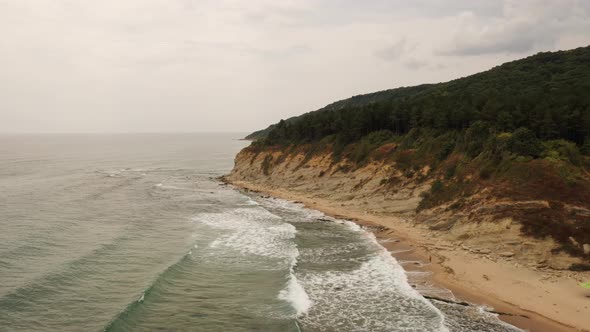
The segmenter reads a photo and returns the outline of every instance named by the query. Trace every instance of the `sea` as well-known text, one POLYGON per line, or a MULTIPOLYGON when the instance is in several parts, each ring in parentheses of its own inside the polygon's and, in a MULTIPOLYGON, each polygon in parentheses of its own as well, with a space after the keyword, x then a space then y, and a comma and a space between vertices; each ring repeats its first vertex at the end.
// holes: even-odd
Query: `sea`
POLYGON ((381 244, 370 232, 349 221, 332 218, 296 203, 243 191, 220 182, 218 177, 231 171, 235 154, 250 143, 239 139, 243 134, 20 134, 0 136, 0 331, 335 331, 518 331, 481 307, 466 307, 423 298, 423 292, 411 286, 413 276, 381 244))

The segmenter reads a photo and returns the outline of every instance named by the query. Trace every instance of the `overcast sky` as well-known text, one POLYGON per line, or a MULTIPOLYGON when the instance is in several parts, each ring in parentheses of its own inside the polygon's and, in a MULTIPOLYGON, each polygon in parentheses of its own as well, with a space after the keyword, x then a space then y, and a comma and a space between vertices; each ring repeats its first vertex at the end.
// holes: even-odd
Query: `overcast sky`
POLYGON ((0 132, 72 132, 253 131, 285 118, 320 108, 331 102, 359 94, 402 86, 444 81, 488 69, 497 64, 547 50, 569 49, 590 44, 590 0, 270 0, 0 0, 0 132))

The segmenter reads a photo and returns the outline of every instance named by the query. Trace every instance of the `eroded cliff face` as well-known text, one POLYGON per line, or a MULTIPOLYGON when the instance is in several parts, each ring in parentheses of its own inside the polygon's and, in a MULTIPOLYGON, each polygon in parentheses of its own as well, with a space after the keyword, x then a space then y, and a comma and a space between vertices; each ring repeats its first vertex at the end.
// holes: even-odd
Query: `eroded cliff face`
POLYGON ((321 198, 339 202, 348 208, 353 208, 374 214, 393 214, 413 216, 421 199, 420 194, 430 188, 430 184, 426 183, 418 184, 410 179, 405 178, 390 165, 374 162, 359 168, 346 161, 334 163, 330 154, 320 154, 307 159, 303 153, 286 154, 279 151, 268 151, 256 153, 244 150, 237 155, 234 168, 227 178, 232 181, 244 181, 258 184, 271 188, 281 188, 311 197, 321 198))
MULTIPOLYGON (((429 236, 438 237, 454 242, 458 248, 479 254, 489 259, 501 259, 512 260, 537 268, 567 269, 586 264, 585 257, 572 257, 563 250, 563 244, 550 237, 534 237, 526 234, 526 218, 551 218, 554 213, 590 220, 590 211, 587 207, 564 204, 540 199, 518 200, 498 196, 492 188, 485 188, 467 196, 461 195, 455 199, 433 206, 419 206, 424 196, 428 195, 435 178, 431 176, 429 167, 402 171, 390 160, 371 160, 360 167, 345 159, 334 163, 331 153, 317 153, 312 155, 302 152, 267 149, 262 150, 246 148, 236 156, 234 170, 224 178, 228 182, 247 188, 255 188, 263 191, 282 190, 307 198, 327 200, 342 209, 342 214, 347 216, 347 210, 357 215, 394 216, 428 231, 429 236)), ((577 241, 572 236, 569 240, 576 250, 590 252, 590 245, 577 241)))

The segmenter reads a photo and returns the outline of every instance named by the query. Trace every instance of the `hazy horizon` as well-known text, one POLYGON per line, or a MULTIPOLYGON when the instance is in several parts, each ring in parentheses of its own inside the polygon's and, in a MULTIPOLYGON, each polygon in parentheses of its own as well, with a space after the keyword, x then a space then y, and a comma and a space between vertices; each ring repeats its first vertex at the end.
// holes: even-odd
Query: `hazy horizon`
POLYGON ((206 131, 201 131, 134 131, 95 131, 77 132, 73 131, 69 132, 65 131, 27 131, 18 132, 16 131, 12 131, 0 132, 0 135, 8 136, 13 135, 114 135, 119 134, 123 135, 128 134, 144 134, 148 135, 153 134, 155 135, 160 134, 175 134, 179 135, 188 134, 186 135, 195 134, 248 134, 252 132, 248 131, 206 131))
POLYGON ((404 86, 442 82, 487 70, 497 65, 541 52, 575 48, 590 44, 590 2, 581 0, 423 1, 412 2, 379 0, 359 2, 347 0, 255 1, 132 0, 126 1, 20 1, 0 0, 0 66, 3 74, 0 80, 0 133, 197 133, 201 132, 246 133, 261 129, 279 120, 318 109, 332 102, 356 95, 404 86))

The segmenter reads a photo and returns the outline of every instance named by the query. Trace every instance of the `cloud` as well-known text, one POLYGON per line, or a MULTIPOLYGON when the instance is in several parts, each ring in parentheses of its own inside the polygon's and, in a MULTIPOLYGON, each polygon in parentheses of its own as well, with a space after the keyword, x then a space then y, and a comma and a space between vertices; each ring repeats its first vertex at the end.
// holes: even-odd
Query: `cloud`
POLYGON ((500 17, 485 18, 470 12, 464 12, 456 17, 456 28, 452 38, 438 53, 445 55, 468 56, 503 53, 510 54, 521 54, 538 50, 553 49, 564 35, 581 34, 587 36, 590 29, 590 3, 585 0, 564 0, 560 1, 544 0, 504 0, 503 13, 500 17))
POLYGON ((405 38, 402 38, 390 46, 386 48, 378 50, 375 54, 378 57, 384 60, 394 60, 399 58, 403 55, 406 50, 407 46, 407 42, 405 38))
POLYGON ((408 68, 412 70, 417 70, 421 69, 425 67, 429 67, 429 63, 425 61, 416 59, 411 59, 403 63, 408 68))
POLYGON ((0 0, 0 127, 0 131, 244 131, 258 129, 283 118, 320 108, 333 101, 362 93, 429 82, 439 82, 474 73, 539 50, 578 47, 590 42, 589 12, 590 0, 366 0, 112 0, 90 1, 56 0, 0 0))
POLYGON ((270 49, 256 48, 247 48, 246 50, 266 60, 286 60, 290 58, 311 52, 313 50, 307 45, 295 45, 282 48, 274 48, 270 49))
POLYGON ((430 71, 439 71, 443 70, 447 68, 447 65, 440 63, 434 63, 423 59, 415 58, 410 58, 403 63, 405 67, 413 72, 424 69, 426 69, 430 71))

